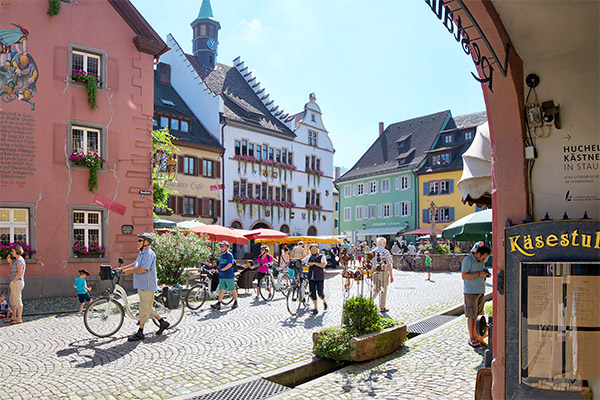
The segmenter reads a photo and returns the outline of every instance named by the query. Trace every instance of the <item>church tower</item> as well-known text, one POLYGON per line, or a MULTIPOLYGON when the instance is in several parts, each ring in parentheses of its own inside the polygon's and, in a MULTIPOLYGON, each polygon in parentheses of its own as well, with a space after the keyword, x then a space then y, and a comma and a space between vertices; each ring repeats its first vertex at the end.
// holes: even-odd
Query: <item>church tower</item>
POLYGON ((193 54, 201 65, 214 69, 216 65, 217 52, 218 46, 218 32, 220 25, 213 15, 210 0, 203 0, 198 16, 191 24, 193 32, 193 54))

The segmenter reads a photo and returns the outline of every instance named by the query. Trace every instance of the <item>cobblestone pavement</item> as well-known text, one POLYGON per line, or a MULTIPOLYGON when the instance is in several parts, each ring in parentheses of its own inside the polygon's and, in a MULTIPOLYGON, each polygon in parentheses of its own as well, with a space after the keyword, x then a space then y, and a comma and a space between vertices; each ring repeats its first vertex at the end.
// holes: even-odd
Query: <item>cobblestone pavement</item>
MULTIPOLYGON (((99 340, 88 333, 83 325, 81 314, 25 317, 23 324, 10 326, 0 323, 0 399, 164 399, 216 387, 271 371, 311 357, 311 331, 340 323, 342 296, 342 278, 338 275, 326 281, 326 293, 329 297, 330 309, 315 316, 303 313, 292 319, 287 311, 284 298, 279 294, 270 302, 256 301, 242 290, 239 309, 233 310, 225 306, 221 312, 209 311, 206 306, 195 312, 187 311, 181 324, 161 337, 153 336, 154 327, 150 323, 146 328, 146 341, 133 343, 127 342, 126 337, 137 330, 134 322, 126 318, 124 326, 114 337, 99 340)), ((396 281, 389 287, 388 302, 391 316, 406 323, 411 323, 462 302, 462 282, 459 273, 433 273, 434 282, 426 282, 424 273, 402 272, 395 271, 396 281)), ((456 327, 464 343, 465 333, 460 331, 464 323, 456 327)), ((406 355, 419 354, 409 347, 406 355)), ((413 365, 415 372, 419 366, 413 365)))

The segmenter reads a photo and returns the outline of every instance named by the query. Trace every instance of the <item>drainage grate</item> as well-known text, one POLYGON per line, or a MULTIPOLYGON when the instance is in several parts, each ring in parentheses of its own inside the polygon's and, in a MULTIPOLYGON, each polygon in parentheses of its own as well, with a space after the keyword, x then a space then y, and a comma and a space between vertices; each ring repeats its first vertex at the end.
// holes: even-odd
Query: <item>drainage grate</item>
POLYGON ((267 398, 288 390, 289 388, 261 378, 256 380, 220 390, 207 394, 191 398, 188 400, 258 400, 267 398))
POLYGON ((411 338, 415 336, 429 332, 458 317, 457 316, 445 315, 437 315, 408 326, 407 325, 408 335, 411 338))

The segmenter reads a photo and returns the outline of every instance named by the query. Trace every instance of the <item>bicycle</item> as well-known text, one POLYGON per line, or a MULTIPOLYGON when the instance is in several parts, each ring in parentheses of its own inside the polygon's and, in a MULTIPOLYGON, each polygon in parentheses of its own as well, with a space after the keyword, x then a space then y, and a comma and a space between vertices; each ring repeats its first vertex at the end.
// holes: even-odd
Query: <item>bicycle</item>
POLYGON ((448 269, 453 272, 454 272, 458 271, 461 267, 461 263, 458 258, 457 253, 454 252, 450 254, 453 256, 448 265, 448 269))
POLYGON ((277 279, 275 279, 273 271, 275 270, 274 264, 270 264, 268 270, 267 275, 264 276, 259 280, 258 285, 260 296, 266 301, 272 300, 277 290, 287 297, 291 285, 291 281, 289 275, 283 270, 278 270, 277 279))
MULTIPOLYGON (((84 324, 87 330, 93 335, 102 338, 112 336, 122 327, 125 315, 134 320, 139 321, 139 312, 134 311, 134 304, 130 304, 125 290, 119 283, 122 272, 110 266, 102 265, 100 268, 100 280, 110 280, 113 290, 108 288, 105 295, 93 301, 87 306, 83 316, 84 324), (116 277, 116 283, 113 281, 116 277)), ((164 304, 162 298, 162 293, 160 290, 155 293, 153 305, 154 310, 163 318, 165 318, 169 321, 170 325, 168 329, 172 329, 180 323, 183 317, 185 309, 183 299, 180 299, 180 303, 178 308, 174 309, 167 308, 164 304)), ((159 326, 158 321, 154 318, 151 319, 156 326, 159 326)), ((120 257, 119 263, 120 265, 124 262, 120 257)))
POLYGON ((287 299, 287 308, 291 315, 294 316, 297 314, 302 304, 307 308, 310 304, 310 295, 308 281, 308 272, 304 272, 298 269, 297 273, 298 279, 292 283, 288 292, 287 299))
MULTIPOLYGON (((204 267, 200 267, 200 281, 191 287, 185 297, 185 304, 192 310, 199 310, 207 300, 218 300, 219 291, 218 284, 218 271, 214 270, 209 270, 204 267)), ((233 300, 233 296, 230 290, 225 290, 222 302, 223 305, 229 305, 233 300)), ((235 283, 235 288, 237 291, 237 280, 238 276, 236 274, 235 283)))
POLYGON ((404 265, 408 265, 412 270, 416 272, 421 271, 421 270, 423 266, 423 261, 418 255, 414 255, 412 261, 407 258, 406 254, 402 254, 402 257, 400 261, 399 269, 402 270, 404 266, 404 265))

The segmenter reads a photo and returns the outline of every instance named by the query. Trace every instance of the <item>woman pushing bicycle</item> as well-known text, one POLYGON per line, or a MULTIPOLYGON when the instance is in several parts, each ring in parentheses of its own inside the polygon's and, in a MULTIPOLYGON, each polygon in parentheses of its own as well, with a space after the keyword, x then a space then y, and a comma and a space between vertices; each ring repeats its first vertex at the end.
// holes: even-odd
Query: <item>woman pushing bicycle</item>
MULTIPOLYGON (((269 247, 266 245, 262 245, 261 248, 260 253, 257 259, 258 268, 257 271, 257 275, 258 283, 265 276, 267 275, 269 268, 269 264, 273 262, 274 260, 273 256, 269 254, 269 247)), ((257 285, 256 291, 256 295, 255 300, 258 300, 260 291, 259 285, 257 285)))

